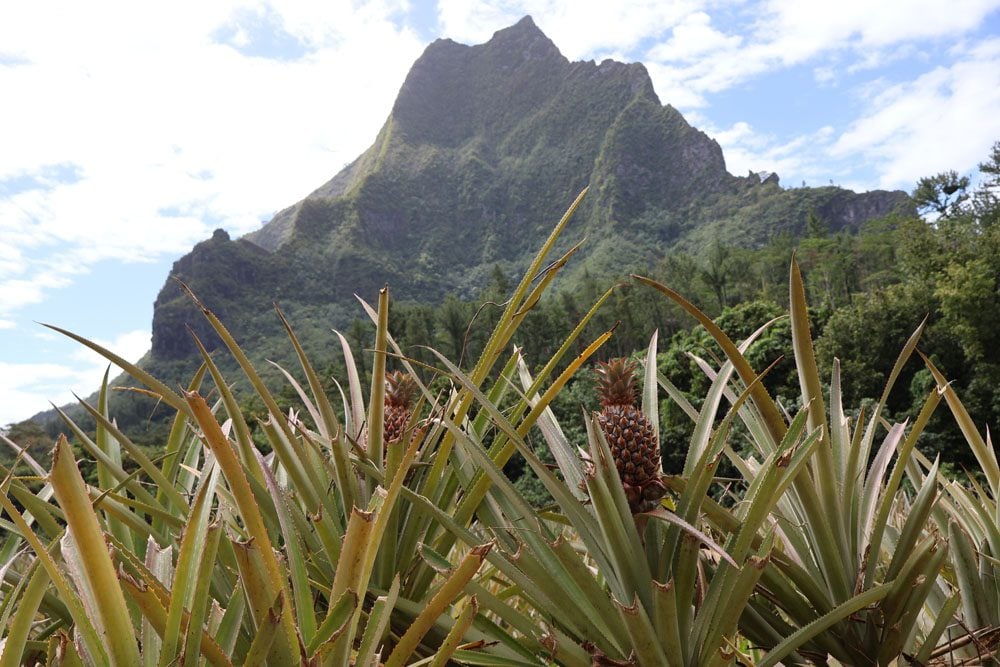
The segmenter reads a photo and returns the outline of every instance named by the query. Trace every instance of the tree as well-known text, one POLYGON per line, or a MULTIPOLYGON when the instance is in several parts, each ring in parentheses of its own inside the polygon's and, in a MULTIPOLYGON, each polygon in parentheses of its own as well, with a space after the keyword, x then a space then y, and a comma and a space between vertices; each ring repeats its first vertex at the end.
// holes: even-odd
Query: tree
POLYGON ((924 214, 935 214, 940 217, 953 217, 963 212, 965 204, 969 197, 968 189, 970 185, 970 179, 966 176, 961 176, 954 170, 951 170, 920 179, 912 195, 919 211, 924 214))
MULTIPOLYGON (((883 390, 887 374, 906 341, 932 306, 933 297, 929 288, 907 283, 868 293, 848 306, 837 309, 831 316, 816 343, 817 358, 824 374, 828 375, 835 357, 840 360, 844 401, 846 406, 857 407, 866 399, 876 399, 883 390)), ((898 389, 890 398, 890 411, 899 412, 909 407, 910 397, 901 395, 898 389)), ((897 383, 897 387, 906 387, 917 367, 914 362, 906 367, 903 378, 897 383)))
POLYGON ((968 363, 973 364, 982 363, 988 359, 991 349, 995 347, 997 324, 1000 320, 1000 292, 998 288, 998 263, 994 258, 980 257, 966 262, 952 262, 938 277, 935 295, 939 301, 942 314, 942 324, 948 327, 960 341, 968 363))
POLYGON ((1000 140, 993 144, 988 160, 979 164, 979 169, 982 176, 982 181, 973 195, 972 202, 973 212, 979 220, 981 227, 991 227, 1000 222, 1000 140))
POLYGON ((453 294, 448 294, 439 309, 438 314, 439 339, 438 343, 442 346, 442 350, 448 358, 460 363, 465 358, 467 338, 471 316, 469 305, 453 294))
MULTIPOLYGON (((47 465, 50 452, 54 445, 54 440, 45 430, 42 426, 30 420, 9 424, 0 430, 2 435, 22 448, 37 461, 43 465, 47 465)), ((0 443, 0 461, 11 462, 17 457, 13 449, 4 443, 0 443)))
POLYGON ((827 236, 829 233, 829 224, 816 213, 815 209, 812 209, 808 212, 806 224, 807 237, 814 237, 818 238, 827 236))
POLYGON ((997 141, 992 145, 990 154, 985 162, 979 163, 979 169, 987 178, 990 185, 1000 185, 1000 141, 997 141))
POLYGON ((699 276, 704 283, 712 292, 716 298, 720 309, 724 309, 728 304, 728 291, 734 271, 732 248, 716 241, 709 248, 705 263, 699 272, 699 276))

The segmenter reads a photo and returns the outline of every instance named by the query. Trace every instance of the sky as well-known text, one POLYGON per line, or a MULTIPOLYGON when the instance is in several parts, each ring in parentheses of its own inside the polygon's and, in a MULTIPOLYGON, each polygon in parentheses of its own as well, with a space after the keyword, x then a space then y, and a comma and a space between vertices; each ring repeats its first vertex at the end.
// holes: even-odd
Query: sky
POLYGON ((0 3, 0 379, 0 427, 97 389, 106 364, 99 357, 39 323, 55 324, 105 345, 132 361, 149 350, 153 302, 174 261, 221 227, 234 238, 253 230, 324 183, 372 143, 412 62, 439 36, 474 45, 528 14, 570 60, 644 62, 659 97, 722 145, 730 173, 777 171, 785 187, 835 184, 861 191, 883 188, 911 191, 919 178, 950 169, 970 174, 1000 136, 1000 0, 841 0, 832 3, 795 0, 574 0, 302 1, 176 0, 170 3, 35 1, 0 3))

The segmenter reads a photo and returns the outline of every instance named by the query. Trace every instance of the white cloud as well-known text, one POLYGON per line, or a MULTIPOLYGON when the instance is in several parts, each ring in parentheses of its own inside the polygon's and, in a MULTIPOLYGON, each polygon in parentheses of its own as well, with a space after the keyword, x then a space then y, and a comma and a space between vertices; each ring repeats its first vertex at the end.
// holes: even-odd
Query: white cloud
POLYGON ((782 45, 791 59, 806 58, 839 43, 847 42, 869 47, 884 47, 911 40, 944 37, 963 33, 976 27, 984 17, 1000 5, 996 0, 955 0, 945 3, 938 0, 884 0, 876 4, 865 0, 841 0, 835 3, 809 3, 796 0, 772 0, 764 4, 758 32, 770 31, 775 37, 774 42, 782 45))
POLYGON ((950 52, 956 63, 931 71, 911 83, 897 84, 874 78, 852 92, 862 115, 846 128, 824 127, 789 137, 760 135, 746 123, 715 131, 709 123, 698 124, 722 144, 731 173, 766 170, 794 176, 795 183, 826 184, 832 177, 847 186, 862 189, 877 187, 910 189, 918 178, 945 168, 972 169, 1000 134, 1000 59, 991 39, 981 43, 963 37, 1000 6, 1000 0, 961 0, 955 4, 942 4, 931 0, 883 2, 876 6, 862 0, 823 5, 787 0, 744 6, 758 15, 751 29, 741 36, 727 33, 704 14, 692 14, 674 27, 672 39, 649 50, 645 62, 661 99, 682 109, 691 117, 708 106, 711 95, 734 87, 773 70, 811 63, 815 80, 822 85, 837 85, 843 75, 877 70, 904 58, 916 63, 929 59, 922 49, 929 41, 960 38, 950 52), (875 171, 877 182, 856 182, 859 167, 875 171))
POLYGON ((814 68, 813 73, 815 81, 820 84, 827 84, 835 82, 837 77, 837 72, 835 68, 829 65, 814 68))
POLYGON ((0 65, 0 89, 5 91, 4 122, 0 128, 0 186, 6 181, 8 195, 0 189, 0 316, 35 301, 99 261, 144 261, 182 253, 221 225, 236 235, 255 229, 276 211, 310 192, 363 150, 375 137, 407 70, 423 46, 418 36, 391 21, 405 3, 276 2, 170 3, 165 5, 71 4, 28 3, 0 8, 0 40, 11 66, 0 65), (288 62, 246 55, 213 40, 220 30, 249 16, 264 15, 303 45, 302 57, 288 62), (50 177, 57 165, 72 165, 68 180, 50 177), (61 256, 58 265, 42 260, 55 252, 61 256), (11 183, 27 189, 10 193, 11 183))
POLYGON ((41 272, 30 280, 19 279, 7 280, 0 282, 0 305, 6 310, 13 310, 19 307, 41 302, 44 298, 46 290, 66 286, 69 282, 69 278, 63 275, 41 272))
POLYGON ((712 27, 710 16, 703 12, 695 12, 685 17, 672 28, 672 37, 667 41, 657 45, 647 51, 647 58, 655 62, 672 61, 694 61, 705 55, 721 51, 731 51, 740 47, 744 38, 739 35, 727 35, 712 27))
MULTIPOLYGON (((57 405, 75 403, 74 393, 84 398, 98 387, 109 362, 88 348, 82 346, 71 354, 71 363, 36 363, 0 362, 0 426, 26 418, 50 407, 50 402, 57 405)), ((129 361, 136 361, 149 350, 151 333, 148 329, 121 333, 110 340, 94 340, 99 344, 129 361)), ((115 376, 116 372, 113 366, 111 376, 115 376)))
MULTIPOLYGON (((94 342, 130 362, 136 362, 150 349, 151 339, 151 331, 147 329, 124 332, 109 341, 95 338, 94 342)), ((95 367, 105 367, 108 362, 104 357, 89 348, 82 346, 72 354, 72 358, 77 361, 95 367)))
POLYGON ((51 400, 57 404, 64 404, 73 400, 71 387, 75 387, 80 391, 92 391, 100 382, 100 375, 89 377, 68 365, 49 363, 18 363, 0 362, 0 378, 4 378, 0 385, 0 426, 26 418, 38 412, 49 408, 48 401, 51 400))
POLYGON ((718 141, 724 152, 728 169, 731 173, 742 176, 751 171, 755 173, 763 171, 776 173, 783 178, 782 185, 786 187, 795 187, 801 185, 801 179, 814 186, 828 184, 831 176, 837 176, 837 167, 826 160, 826 151, 835 139, 835 130, 830 126, 824 126, 812 132, 784 140, 780 138, 759 132, 747 123, 740 121, 725 129, 709 129, 710 134, 718 141), (789 174, 794 174, 799 182, 788 181, 789 174))
POLYGON ((951 168, 967 172, 987 155, 990 145, 1000 137, 1000 39, 992 39, 976 46, 968 53, 967 58, 947 67, 938 67, 911 82, 887 87, 872 99, 870 110, 851 124, 830 149, 833 157, 858 156, 875 163, 880 174, 880 186, 911 188, 918 178, 951 168))
POLYGON ((796 187, 803 179, 810 185, 824 185, 834 178, 838 184, 857 190, 879 188, 911 190, 918 179, 951 168, 964 172, 976 169, 1000 134, 1000 37, 964 46, 957 62, 937 67, 909 82, 892 83, 882 79, 872 80, 852 91, 862 109, 861 114, 844 128, 825 127, 788 138, 757 132, 748 122, 738 122, 728 127, 716 128, 706 121, 698 125, 718 140, 723 149, 729 171, 735 174, 764 170, 775 171, 784 178, 783 185, 796 187), (870 169, 875 181, 858 182, 860 168, 870 169))
POLYGON ((986 15, 1000 7, 1000 0, 959 0, 954 3, 941 3, 934 0, 890 0, 874 4, 865 0, 847 0, 835 3, 814 3, 795 0, 774 0, 758 5, 746 5, 743 17, 750 29, 743 34, 729 34, 713 25, 705 13, 692 13, 673 27, 673 36, 669 41, 650 50, 645 59, 657 90, 665 100, 683 108, 697 108, 707 104, 706 96, 731 88, 766 72, 808 63, 815 63, 814 72, 824 81, 834 81, 839 70, 850 72, 873 68, 916 53, 915 40, 953 38, 977 27, 986 15))

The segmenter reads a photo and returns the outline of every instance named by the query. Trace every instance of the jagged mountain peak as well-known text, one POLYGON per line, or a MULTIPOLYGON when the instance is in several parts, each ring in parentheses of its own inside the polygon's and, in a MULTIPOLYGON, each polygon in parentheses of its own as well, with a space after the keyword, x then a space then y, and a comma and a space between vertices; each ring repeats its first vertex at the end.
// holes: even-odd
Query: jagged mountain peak
POLYGON ((516 63, 519 60, 533 60, 551 58, 563 58, 558 48, 552 41, 535 23, 530 15, 526 15, 515 24, 499 30, 485 43, 471 46, 456 42, 449 38, 440 38, 432 42, 426 49, 423 57, 436 57, 475 50, 516 63))
POLYGON ((495 135, 509 129, 512 115, 540 106, 558 89, 557 82, 563 78, 569 62, 528 16, 515 25, 496 32, 488 42, 473 46, 463 45, 448 39, 438 40, 429 45, 411 68, 399 92, 390 116, 393 131, 412 143, 427 143, 453 147, 484 131, 495 135))
POLYGON ((563 58, 558 48, 537 26, 529 14, 513 25, 495 32, 491 39, 483 45, 485 49, 515 57, 520 57, 526 60, 550 58, 563 58))

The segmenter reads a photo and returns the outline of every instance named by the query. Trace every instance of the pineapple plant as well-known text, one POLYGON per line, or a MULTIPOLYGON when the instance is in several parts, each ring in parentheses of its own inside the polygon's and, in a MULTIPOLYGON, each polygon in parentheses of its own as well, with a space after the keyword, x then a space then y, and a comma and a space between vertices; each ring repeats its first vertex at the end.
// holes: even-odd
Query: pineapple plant
POLYGON ((607 440, 633 515, 654 509, 665 493, 665 486, 660 477, 661 463, 659 442, 651 422, 636 404, 637 387, 635 374, 636 362, 626 358, 618 358, 605 362, 599 362, 596 369, 597 377, 597 387, 602 407, 596 417, 607 440))
POLYGON ((413 400, 417 391, 416 383, 411 376, 400 371, 394 371, 386 374, 385 380, 386 384, 384 418, 384 436, 386 443, 399 441, 402 437, 410 418, 413 405, 413 400))

